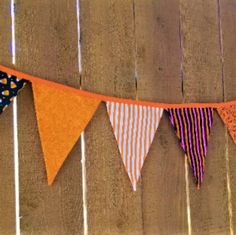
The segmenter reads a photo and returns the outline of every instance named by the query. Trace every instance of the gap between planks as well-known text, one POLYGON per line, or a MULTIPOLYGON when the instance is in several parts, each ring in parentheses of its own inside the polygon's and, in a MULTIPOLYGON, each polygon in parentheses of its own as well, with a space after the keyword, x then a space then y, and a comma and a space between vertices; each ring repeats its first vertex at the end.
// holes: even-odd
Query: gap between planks
MULTIPOLYGON (((88 235, 88 222, 87 203, 87 191, 86 172, 86 156, 85 139, 84 132, 82 132, 80 137, 81 141, 81 155, 82 175, 82 189, 83 209, 83 227, 84 235, 88 235)), ((82 65, 81 46, 81 40, 80 21, 80 0, 76 0, 76 7, 77 23, 77 27, 78 53, 78 65, 80 84, 80 89, 82 89, 81 85, 82 65)))
MULTIPOLYGON (((226 127, 225 130, 225 136, 226 144, 225 153, 226 169, 226 173, 227 193, 227 202, 228 206, 229 222, 229 233, 230 235, 234 235, 233 222, 232 202, 231 182, 230 180, 229 153, 229 145, 228 132, 226 127)), ((220 0, 216 0, 217 6, 217 16, 218 24, 219 44, 220 50, 221 70, 221 75, 223 95, 223 99, 225 102, 225 92, 224 79, 225 81, 224 72, 224 55, 223 38, 223 34, 221 16, 221 9, 220 0)))
MULTIPOLYGON (((13 101, 13 145, 14 165, 14 171, 15 199, 15 231, 16 235, 20 235, 20 201, 19 196, 20 198, 19 191, 19 156, 18 135, 18 128, 17 107, 17 98, 15 97, 13 101)), ((11 52, 12 64, 15 65, 16 63, 16 48, 15 27, 15 0, 11 0, 10 4, 11 22, 11 52)))

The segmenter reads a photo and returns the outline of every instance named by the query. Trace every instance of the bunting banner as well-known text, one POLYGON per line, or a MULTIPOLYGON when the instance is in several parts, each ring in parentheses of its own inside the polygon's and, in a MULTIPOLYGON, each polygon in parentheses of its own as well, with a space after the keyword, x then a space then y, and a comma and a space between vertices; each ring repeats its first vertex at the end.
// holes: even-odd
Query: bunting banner
POLYGON ((115 137, 117 141, 118 147, 126 170, 133 187, 133 190, 136 191, 137 183, 139 179, 141 171, 143 165, 147 155, 162 116, 163 112, 163 108, 156 108, 148 106, 121 103, 108 101, 106 104, 111 124, 113 128, 115 137))
POLYGON ((18 92, 23 88, 27 81, 23 79, 19 79, 15 76, 9 75, 6 73, 2 71, 0 71, 0 113, 2 113, 9 105, 12 102, 13 98, 17 96, 18 92))
POLYGON ((235 144, 236 144, 236 104, 232 105, 231 105, 223 107, 218 108, 217 110, 221 118, 225 124, 227 126, 230 133, 233 139, 235 144))
POLYGON ((204 168, 205 162, 205 158, 207 153, 207 149, 208 141, 213 122, 213 108, 173 108, 168 110, 169 118, 171 123, 175 130, 176 134, 180 141, 180 144, 186 155, 193 171, 194 176, 196 181, 199 188, 203 180, 204 168))
POLYGON ((77 141, 81 133, 86 127, 93 116, 100 102, 98 99, 81 96, 77 94, 56 88, 52 86, 48 86, 44 84, 32 83, 35 107, 37 118, 39 131, 46 167, 48 182, 49 185, 51 185, 60 168, 71 150, 77 141))
POLYGON ((106 102, 107 111, 118 147, 124 166, 132 185, 134 192, 137 188, 137 184, 141 174, 141 171, 153 140, 163 114, 164 110, 167 112, 169 119, 178 138, 181 146, 186 155, 193 172, 196 183, 199 189, 203 181, 204 169, 208 143, 213 121, 213 113, 215 108, 227 127, 236 145, 236 101, 232 101, 217 103, 190 103, 174 104, 142 101, 106 96, 101 94, 97 94, 50 81, 24 73, 0 65, 0 113, 2 113, 28 81, 32 84, 36 116, 43 155, 45 162, 48 184, 52 184, 58 172, 74 146, 92 118, 101 102, 106 102))

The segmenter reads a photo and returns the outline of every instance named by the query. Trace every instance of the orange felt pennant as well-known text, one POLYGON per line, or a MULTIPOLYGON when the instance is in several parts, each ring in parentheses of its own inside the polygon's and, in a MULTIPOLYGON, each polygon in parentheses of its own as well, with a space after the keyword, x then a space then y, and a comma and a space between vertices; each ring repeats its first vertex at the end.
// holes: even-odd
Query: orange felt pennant
POLYGON ((99 99, 83 96, 69 91, 58 89, 55 87, 45 85, 47 84, 32 83, 35 107, 39 131, 46 167, 48 182, 49 186, 52 184, 60 168, 78 139, 81 133, 86 127, 93 116, 100 102, 99 99))
POLYGON ((234 104, 218 108, 217 110, 221 118, 225 124, 227 126, 230 133, 236 145, 236 105, 232 105, 234 104))

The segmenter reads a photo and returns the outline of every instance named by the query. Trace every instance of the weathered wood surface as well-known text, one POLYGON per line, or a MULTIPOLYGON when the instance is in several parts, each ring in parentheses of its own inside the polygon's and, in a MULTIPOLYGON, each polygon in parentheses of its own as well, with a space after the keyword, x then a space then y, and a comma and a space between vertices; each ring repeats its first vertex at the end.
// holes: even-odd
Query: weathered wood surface
MULTIPOLYGON (((179 6, 178 1, 174 0, 154 1, 144 1, 135 1, 135 25, 137 48, 136 61, 137 59, 137 97, 142 100, 158 101, 163 102, 182 102, 182 79, 180 71, 181 65, 181 53, 179 33, 179 6)), ((180 148, 176 137, 168 120, 165 112, 154 140, 144 166, 142 176, 142 199, 144 234, 187 234, 186 202, 184 168, 184 155, 180 148)))
MULTIPOLYGON (((116 1, 96 0, 91 1, 81 0, 82 60, 82 88, 88 90, 104 94, 135 99, 136 95, 135 66, 135 43, 133 9, 133 4, 131 0, 116 1)), ((132 192, 131 184, 122 162, 111 126, 106 111, 105 105, 101 104, 90 125, 85 132, 87 177, 87 189, 88 217, 89 234, 143 234, 141 194, 141 188, 139 187, 136 193, 132 192)))
MULTIPOLYGON (((203 1, 185 0, 125 0, 115 1, 80 0, 82 71, 81 77, 78 71, 78 46, 76 0, 43 1, 17 0, 16 5, 16 68, 22 71, 72 86, 104 94, 135 99, 168 102, 217 102, 236 99, 236 66, 234 57, 236 56, 236 5, 234 0, 203 1)), ((128 234, 157 234, 164 235, 179 234, 184 235, 188 233, 184 155, 165 113, 144 165, 137 191, 134 193, 122 162, 104 104, 102 102, 85 132, 86 177, 88 216, 88 234, 128 234)), ((82 179, 80 140, 76 145, 59 173, 52 187, 46 185, 46 175, 35 115, 31 86, 28 84, 18 97, 18 125, 19 137, 21 234, 83 234, 82 179)), ((236 178, 235 161, 236 148, 216 112, 210 140, 206 163, 204 182, 199 192, 195 186, 191 171, 189 172, 190 192, 191 226, 192 234, 231 234, 236 228, 236 188, 234 182, 236 178)), ((15 234, 15 217, 12 106, 0 116, 0 214, 0 234, 15 234)), ((2 0, 0 4, 0 63, 11 67, 11 29, 10 0, 2 0)))
MULTIPOLYGON (((183 48, 183 69, 184 73, 183 84, 183 92, 185 102, 219 102, 223 101, 223 94, 221 72, 221 66, 219 36, 219 30, 217 10, 217 1, 196 1, 180 0, 181 27, 181 32, 183 40, 182 46, 183 48)), ((214 121, 209 142, 208 152, 206 158, 204 180, 201 190, 197 192, 195 184, 190 183, 190 199, 192 227, 192 234, 228 234, 228 216, 227 199, 226 176, 226 166, 224 157, 225 152, 224 140, 224 128, 216 113, 214 115, 214 121)))
MULTIPOLYGON (((33 101, 31 86, 29 85, 18 95, 18 108, 20 159, 20 198, 21 234, 82 234, 82 204, 80 150, 80 142, 78 141, 58 175, 54 183, 51 187, 47 186, 45 167, 38 133, 33 101)), ((77 31, 76 6, 74 1, 69 2, 62 0, 54 2, 37 0, 37 1, 26 0, 17 2, 16 11, 16 65, 17 69, 48 79, 63 83, 75 87, 79 87, 79 80, 77 54, 77 31)))
MULTIPOLYGON (((236 100, 236 90, 235 92, 236 84, 236 59, 235 61, 236 53, 236 48, 235 44, 236 36, 236 29, 235 25, 236 21, 236 2, 232 0, 227 0, 223 1, 220 1, 220 11, 222 30, 222 40, 223 64, 223 78, 224 100, 236 100)), ((236 147, 233 141, 226 130, 225 139, 222 139, 221 143, 226 145, 225 150, 225 154, 224 159, 228 160, 229 172, 228 170, 230 184, 229 186, 232 193, 229 198, 229 213, 231 209, 232 213, 230 227, 230 231, 236 231, 236 199, 235 201, 236 193, 236 188, 235 184, 236 176, 236 158, 235 160, 236 152, 236 147), (232 203, 232 208, 230 207, 232 203)))
MULTIPOLYGON (((10 235, 15 233, 15 216, 14 177, 14 171, 13 148, 13 116, 12 105, 0 116, 0 183, 0 211, 1 215, 0 220, 0 234, 10 235), (8 126, 10 128, 5 128, 8 126)), ((11 50, 11 27, 10 6, 10 0, 0 1, 0 31, 1 29, 0 38, 0 63, 5 64, 10 66, 12 61, 11 50)))

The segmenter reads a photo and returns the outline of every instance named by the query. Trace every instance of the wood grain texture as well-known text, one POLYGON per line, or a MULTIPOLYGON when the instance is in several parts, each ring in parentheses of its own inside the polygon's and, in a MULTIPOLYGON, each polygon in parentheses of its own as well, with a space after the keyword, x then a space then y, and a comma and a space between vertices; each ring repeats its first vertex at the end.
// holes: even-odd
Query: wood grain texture
MULTIPOLYGON (((81 0, 82 57, 82 88, 86 90, 92 91, 108 95, 112 95, 120 97, 126 97, 135 99, 136 94, 134 62, 135 51, 134 36, 133 5, 131 0, 116 1, 96 0, 91 1, 81 0)), ((132 192, 131 184, 121 159, 113 132, 108 117, 104 103, 103 102, 98 109, 91 123, 85 132, 86 153, 87 187, 88 219, 89 233, 93 235, 100 234, 127 234, 143 234, 142 223, 141 193, 139 185, 137 192, 132 192)))
MULTIPOLYGON (((181 65, 181 56, 179 32, 179 2, 174 0, 161 1, 135 1, 135 17, 136 21, 135 25, 137 45, 137 72, 138 76, 137 89, 138 98, 142 100, 148 100, 162 102, 182 102, 182 80, 180 71, 181 65)), ((171 234, 187 234, 186 200, 184 168, 184 155, 179 146, 178 141, 170 124, 166 112, 164 114, 144 166, 142 177, 143 221, 145 234, 171 234)))
MULTIPOLYGON (((186 102, 204 102, 213 101, 218 102, 223 100, 223 91, 221 73, 221 68, 218 19, 217 10, 217 1, 189 1, 181 0, 180 10, 181 14, 181 28, 183 43, 183 52, 184 80, 183 84, 184 98, 186 102)), ((198 191, 194 183, 193 177, 191 177, 190 184, 190 197, 192 226, 192 234, 228 234, 229 230, 227 203, 226 174, 225 147, 222 143, 224 140, 224 128, 216 113, 215 113, 213 126, 210 138, 206 162, 204 181, 201 190, 198 191)))
MULTIPOLYGON (((82 205, 81 169, 80 160, 81 156, 80 151, 80 142, 77 143, 65 162, 54 183, 51 187, 47 186, 46 174, 42 151, 40 143, 34 108, 32 91, 30 85, 27 86, 18 97, 18 101, 20 161, 20 197, 21 219, 21 234, 82 234, 83 228, 82 205)), ((33 1, 27 0, 22 1, 18 0, 16 8, 16 30, 17 28, 16 39, 17 48, 16 57, 16 67, 20 70, 41 77, 77 87, 79 86, 79 79, 77 65, 77 31, 76 8, 76 1, 72 1, 60 0, 55 2, 42 0, 33 1)))
MULTIPOLYGON (((223 69, 224 95, 225 100, 236 100, 236 91, 235 93, 236 85, 236 59, 235 61, 236 53, 236 47, 235 43, 236 37, 236 30, 235 26, 236 22, 236 2, 232 0, 226 0, 222 1, 219 1, 219 15, 221 24, 222 32, 222 40, 223 62, 223 69)), ((231 137, 226 130, 226 141, 221 143, 226 145, 226 150, 225 154, 226 159, 229 159, 229 174, 231 194, 231 200, 229 203, 229 207, 232 202, 232 221, 231 228, 234 233, 236 230, 236 203, 235 199, 236 195, 236 188, 235 184, 236 176, 236 162, 235 158, 236 154, 236 147, 231 137)))
MULTIPOLYGON (((15 234, 15 216, 14 177, 14 171, 13 148, 13 128, 12 124, 13 120, 12 104, 0 117, 0 180, 1 184, 0 189, 0 234, 9 235, 15 234)), ((1 31, 0 38, 0 63, 6 65, 11 65, 11 26, 10 5, 10 1, 6 0, 0 2, 0 27, 1 31)))

